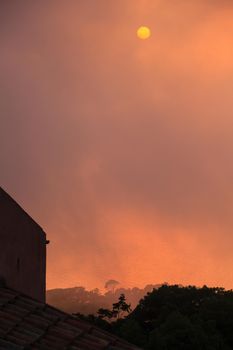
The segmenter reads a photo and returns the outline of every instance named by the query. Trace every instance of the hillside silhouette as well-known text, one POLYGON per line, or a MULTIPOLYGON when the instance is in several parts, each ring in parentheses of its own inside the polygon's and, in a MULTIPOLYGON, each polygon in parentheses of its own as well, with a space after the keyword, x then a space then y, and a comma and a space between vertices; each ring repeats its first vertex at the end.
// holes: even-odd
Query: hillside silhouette
MULTIPOLYGON (((133 309, 137 306, 138 302, 149 292, 160 287, 161 284, 150 284, 141 289, 136 287, 132 288, 117 288, 113 287, 112 289, 108 290, 104 293, 101 293, 98 288, 88 291, 83 286, 78 287, 61 289, 56 289, 48 290, 46 296, 47 302, 52 305, 67 312, 72 313, 80 313, 84 315, 95 314, 99 308, 104 308, 108 309, 118 298, 122 294, 124 294, 133 309)), ((108 282, 113 281, 118 282, 114 280, 109 280, 105 285, 109 286, 108 282)), ((117 285, 117 283, 112 283, 113 286, 117 285)))

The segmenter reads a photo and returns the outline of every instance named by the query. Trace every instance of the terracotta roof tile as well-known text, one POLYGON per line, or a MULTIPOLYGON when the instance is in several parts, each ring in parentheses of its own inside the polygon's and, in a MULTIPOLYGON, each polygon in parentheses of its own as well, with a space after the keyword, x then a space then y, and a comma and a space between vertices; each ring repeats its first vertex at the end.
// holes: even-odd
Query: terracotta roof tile
POLYGON ((122 340, 111 334, 74 317, 46 304, 39 302, 19 293, 1 286, 0 291, 0 350, 26 350, 30 349, 35 350, 118 350, 137 350, 138 348, 122 340))

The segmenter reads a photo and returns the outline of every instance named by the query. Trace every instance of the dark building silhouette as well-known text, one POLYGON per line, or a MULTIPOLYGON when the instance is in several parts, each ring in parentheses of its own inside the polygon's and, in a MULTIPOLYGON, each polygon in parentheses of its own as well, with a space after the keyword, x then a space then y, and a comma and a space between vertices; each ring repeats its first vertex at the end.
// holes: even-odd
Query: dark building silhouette
POLYGON ((0 310, 0 349, 19 350, 27 349, 36 350, 51 350, 55 349, 80 350, 141 350, 136 347, 122 340, 116 336, 98 328, 73 316, 46 304, 45 299, 46 255, 46 236, 43 230, 4 190, 0 188, 0 310))
POLYGON ((43 302, 45 301, 46 283, 46 235, 42 228, 1 188, 0 189, 0 278, 6 283, 7 287, 11 288, 43 302))

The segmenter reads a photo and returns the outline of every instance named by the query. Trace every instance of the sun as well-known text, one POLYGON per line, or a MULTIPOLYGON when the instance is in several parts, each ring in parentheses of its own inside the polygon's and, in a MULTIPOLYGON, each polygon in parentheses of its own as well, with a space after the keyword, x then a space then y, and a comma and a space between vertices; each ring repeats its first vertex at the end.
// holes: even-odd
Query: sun
POLYGON ((149 27, 145 26, 140 26, 137 30, 137 34, 138 38, 142 39, 143 40, 150 38, 151 34, 151 31, 149 27))

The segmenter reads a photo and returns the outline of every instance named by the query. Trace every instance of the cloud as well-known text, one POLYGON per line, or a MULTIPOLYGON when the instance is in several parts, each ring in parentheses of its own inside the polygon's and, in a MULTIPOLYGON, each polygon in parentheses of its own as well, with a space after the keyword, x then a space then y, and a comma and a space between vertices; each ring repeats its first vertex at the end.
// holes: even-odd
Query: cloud
POLYGON ((230 287, 233 280, 230 270, 231 263, 232 191, 232 86, 233 78, 232 49, 232 4, 228 1, 174 1, 127 1, 71 2, 65 5, 62 1, 49 1, 44 6, 25 1, 13 8, 5 2, 3 28, 1 36, 1 123, 0 136, 1 182, 45 228, 52 243, 49 249, 48 286, 69 286, 79 283, 89 286, 100 286, 111 277, 125 283, 140 284, 165 280, 169 282, 222 284, 230 287), (152 38, 143 43, 136 38, 135 29, 145 22, 152 28, 152 38))

